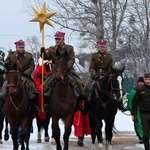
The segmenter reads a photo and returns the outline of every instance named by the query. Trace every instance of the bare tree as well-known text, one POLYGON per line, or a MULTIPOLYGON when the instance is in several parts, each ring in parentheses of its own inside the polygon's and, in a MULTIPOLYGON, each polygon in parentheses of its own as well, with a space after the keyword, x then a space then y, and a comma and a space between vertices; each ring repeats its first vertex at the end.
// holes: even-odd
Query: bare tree
POLYGON ((27 47, 28 49, 29 47, 29 49, 32 53, 35 59, 35 63, 37 64, 38 63, 38 59, 40 55, 40 52, 39 52, 41 44, 40 44, 39 40, 36 36, 32 36, 32 37, 26 39, 27 47))
MULTIPOLYGON (((53 17, 53 21, 57 24, 64 28, 71 30, 74 32, 78 33, 78 35, 82 37, 83 42, 81 43, 87 43, 87 48, 91 49, 95 48, 96 41, 102 39, 100 38, 105 38, 109 41, 110 49, 113 54, 115 54, 117 47, 117 40, 118 36, 120 33, 121 26, 124 19, 125 11, 127 7, 128 0, 81 0, 70 0, 72 1, 65 0, 59 1, 61 0, 55 0, 52 2, 46 1, 50 3, 47 5, 48 11, 53 11, 58 13, 53 17)), ((40 7, 43 2, 42 0, 35 0, 31 2, 30 0, 25 0, 24 2, 26 5, 26 10, 31 13, 31 9, 33 5, 38 8, 40 7)))

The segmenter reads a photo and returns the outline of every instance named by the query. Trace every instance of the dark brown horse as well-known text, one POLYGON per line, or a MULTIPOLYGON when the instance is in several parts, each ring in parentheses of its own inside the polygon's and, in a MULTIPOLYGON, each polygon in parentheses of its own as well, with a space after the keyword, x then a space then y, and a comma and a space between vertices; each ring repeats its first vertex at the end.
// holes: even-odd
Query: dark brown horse
POLYGON ((12 64, 11 66, 6 65, 7 73, 6 72, 7 77, 8 93, 5 103, 3 107, 3 111, 7 118, 8 118, 8 122, 10 123, 12 137, 13 143, 13 150, 18 150, 19 145, 17 141, 18 129, 18 125, 22 126, 21 127, 20 137, 21 139, 21 150, 25 150, 23 149, 29 150, 29 143, 30 133, 30 129, 32 125, 33 115, 33 111, 30 104, 27 92, 25 88, 25 80, 22 80, 21 73, 17 70, 17 66, 16 64, 12 64), (24 142, 26 143, 26 148, 24 143, 24 142))
POLYGON ((56 149, 58 150, 62 150, 62 148, 60 142, 60 136, 59 119, 62 119, 64 123, 64 133, 63 138, 64 142, 64 146, 63 150, 68 150, 68 142, 71 131, 71 127, 73 123, 74 113, 75 115, 77 103, 76 99, 74 95, 73 89, 69 81, 69 76, 67 58, 67 52, 66 52, 62 55, 61 55, 58 53, 57 52, 58 59, 57 59, 55 67, 56 67, 56 83, 50 99, 49 102, 49 106, 52 119, 52 134, 56 142, 56 149))

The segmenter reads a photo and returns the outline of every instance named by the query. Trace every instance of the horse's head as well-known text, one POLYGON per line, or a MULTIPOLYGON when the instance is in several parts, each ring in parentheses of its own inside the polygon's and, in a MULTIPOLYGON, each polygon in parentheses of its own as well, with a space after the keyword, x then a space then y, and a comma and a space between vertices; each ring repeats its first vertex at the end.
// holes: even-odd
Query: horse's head
POLYGON ((68 54, 66 50, 61 56, 61 54, 57 52, 57 57, 56 64, 55 68, 56 66, 56 79, 59 79, 64 80, 65 77, 68 71, 68 65, 67 58, 68 54))
POLYGON ((6 63, 5 67, 7 71, 6 73, 7 77, 7 82, 9 94, 12 95, 16 93, 18 88, 20 84, 21 78, 21 74, 17 68, 17 65, 15 64, 7 65, 6 63))
POLYGON ((122 78, 123 80, 122 75, 122 74, 125 68, 124 66, 122 69, 112 68, 108 71, 102 80, 102 83, 105 83, 105 91, 107 88, 110 92, 111 93, 112 93, 115 99, 121 101, 121 100, 123 96, 122 83, 122 78), (108 88, 109 86, 109 90, 108 88))

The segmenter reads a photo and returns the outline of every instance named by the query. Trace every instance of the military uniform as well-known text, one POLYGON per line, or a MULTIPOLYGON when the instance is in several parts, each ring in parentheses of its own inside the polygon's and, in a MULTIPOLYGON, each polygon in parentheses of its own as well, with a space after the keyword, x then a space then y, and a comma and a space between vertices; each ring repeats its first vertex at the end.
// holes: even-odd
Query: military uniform
POLYGON ((25 52, 22 54, 16 51, 12 51, 11 53, 10 51, 5 61, 3 62, 8 65, 15 63, 16 63, 19 71, 23 73, 25 73, 29 76, 31 76, 32 72, 33 72, 35 67, 34 60, 32 57, 32 54, 27 52, 25 52))
MULTIPOLYGON (((147 86, 145 83, 145 85, 137 89, 135 96, 133 100, 133 103, 132 114, 134 117, 134 119, 137 118, 137 110, 139 106, 139 112, 140 110, 142 124, 143 134, 143 138, 145 149, 148 150, 150 149, 149 143, 149 139, 150 125, 150 86, 147 86)), ((150 74, 147 74, 143 77, 146 78, 150 78, 150 74)))
POLYGON ((47 92, 45 93, 49 93, 48 90, 50 89, 49 80, 51 80, 51 78, 55 78, 54 75, 56 70, 55 63, 57 58, 56 51, 57 49, 59 52, 59 53, 63 54, 66 50, 68 54, 69 54, 67 60, 68 58, 68 68, 70 72, 70 73, 74 78, 76 82, 77 86, 79 89, 80 95, 84 95, 83 87, 82 86, 82 82, 78 75, 75 72, 73 66, 75 62, 75 56, 73 47, 70 45, 68 45, 64 43, 65 44, 59 45, 59 48, 57 45, 53 46, 50 47, 49 50, 46 51, 44 55, 44 60, 52 60, 53 65, 52 69, 52 73, 51 73, 50 77, 47 78, 44 85, 44 93, 47 92))
MULTIPOLYGON (((17 51, 10 51, 8 55, 5 61, 4 60, 5 65, 10 65, 16 63, 17 65, 17 69, 23 74, 22 79, 22 80, 26 80, 26 84, 25 84, 27 92, 28 92, 29 99, 31 100, 31 106, 32 104, 34 108, 36 107, 37 109, 36 103, 37 105, 37 92, 36 87, 31 77, 32 72, 33 72, 35 67, 34 60, 31 53, 25 51, 22 53, 21 53, 17 51)), ((5 81, 2 88, 0 93, 0 97, 1 99, 5 99, 7 95, 7 81, 5 81)), ((16 45, 17 46, 24 47, 24 41, 20 40, 15 43, 16 45)), ((37 114, 38 112, 36 108, 37 114)))
POLYGON ((111 67, 113 66, 113 60, 112 55, 106 52, 103 54, 99 53, 101 52, 97 52, 93 54, 92 55, 90 62, 90 65, 89 70, 92 78, 95 74, 99 74, 100 76, 104 76, 105 72, 111 67))
POLYGON ((113 66, 113 60, 112 55, 106 52, 102 54, 98 51, 98 52, 92 54, 90 62, 89 70, 91 75, 90 79, 85 86, 84 90, 87 102, 88 101, 90 101, 92 93, 93 93, 94 87, 95 85, 95 81, 93 80, 93 76, 96 75, 96 74, 100 76, 100 78, 102 78, 107 70, 111 67, 113 66))

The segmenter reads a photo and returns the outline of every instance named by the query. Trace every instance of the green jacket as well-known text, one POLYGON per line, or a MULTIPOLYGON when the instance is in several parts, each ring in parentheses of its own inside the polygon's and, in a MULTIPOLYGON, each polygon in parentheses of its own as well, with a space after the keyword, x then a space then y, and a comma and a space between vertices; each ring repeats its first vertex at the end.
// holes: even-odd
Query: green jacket
POLYGON ((132 110, 133 104, 132 106, 133 101, 136 91, 135 87, 134 89, 132 89, 128 96, 128 100, 127 105, 128 110, 131 112, 132 110))
POLYGON ((5 64, 12 65, 10 64, 16 63, 19 71, 23 73, 26 73, 27 75, 31 75, 34 70, 35 67, 34 60, 31 53, 27 52, 25 52, 22 54, 16 51, 13 51, 9 52, 9 53, 5 61, 5 64))
POLYGON ((105 70, 106 72, 112 65, 113 67, 113 60, 112 55, 106 52, 103 54, 101 54, 98 52, 94 53, 93 53, 91 57, 89 70, 91 75, 91 77, 96 74, 99 73, 97 74, 103 75, 105 74, 105 70))

